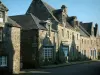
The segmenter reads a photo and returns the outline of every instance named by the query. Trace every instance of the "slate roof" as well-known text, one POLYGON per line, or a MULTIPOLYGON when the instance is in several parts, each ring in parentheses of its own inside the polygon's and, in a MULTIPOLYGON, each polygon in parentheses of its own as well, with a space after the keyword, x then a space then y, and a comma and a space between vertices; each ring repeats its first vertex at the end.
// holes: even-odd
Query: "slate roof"
POLYGON ((66 27, 65 25, 66 28, 75 29, 67 22, 66 22, 66 27))
POLYGON ((29 13, 35 14, 33 15, 37 17, 41 20, 48 20, 46 19, 51 18, 54 19, 57 23, 58 21, 53 14, 52 10, 53 11, 56 10, 45 2, 41 0, 33 0, 26 13, 26 14, 29 13), (41 11, 42 14, 40 14, 41 11))
POLYGON ((40 20, 38 18, 31 14, 26 14, 28 15, 20 15, 14 16, 10 16, 10 18, 14 20, 19 24, 20 24, 23 30, 37 29, 41 29, 45 30, 47 29, 43 26, 39 24, 40 20))
POLYGON ((82 23, 81 25, 91 36, 91 34, 92 22, 88 23, 82 23))
POLYGON ((6 25, 12 27, 16 27, 21 28, 21 26, 9 17, 8 16, 6 25))
POLYGON ((43 3, 50 12, 54 11, 56 9, 54 8, 48 4, 46 2, 42 1, 43 3))
POLYGON ((59 15, 63 12, 62 11, 61 9, 58 9, 53 11, 53 15, 55 16, 58 21, 60 21, 59 15))
POLYGON ((80 34, 82 36, 89 37, 91 35, 80 25, 79 24, 80 34))

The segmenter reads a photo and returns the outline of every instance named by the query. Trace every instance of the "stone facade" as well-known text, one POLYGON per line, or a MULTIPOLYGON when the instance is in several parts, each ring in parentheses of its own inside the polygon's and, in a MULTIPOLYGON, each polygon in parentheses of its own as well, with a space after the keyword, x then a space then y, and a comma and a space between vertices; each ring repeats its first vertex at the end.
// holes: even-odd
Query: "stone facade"
POLYGON ((5 26, 4 29, 3 36, 4 34, 3 41, 3 46, 4 54, 6 54, 7 58, 7 65, 9 72, 15 73, 13 74, 19 73, 20 69, 20 28, 12 27, 5 26))
POLYGON ((8 21, 8 14, 7 16, 8 9, 3 5, 1 1, 0 2, 0 15, 3 15, 1 16, 0 17, 0 26, 1 30, 0 31, 2 31, 2 33, 0 35, 2 38, 0 44, 0 59, 1 57, 0 63, 3 63, 1 64, 0 65, 0 74, 4 74, 9 72, 10 73, 15 73, 13 74, 19 73, 20 69, 20 27, 17 26, 17 23, 10 19, 8 21))
POLYGON ((21 63, 23 64, 23 68, 30 68, 38 66, 35 64, 39 62, 37 62, 38 57, 37 59, 38 44, 38 30, 34 29, 36 30, 21 30, 21 63))
POLYGON ((12 27, 11 32, 11 38, 14 52, 13 59, 13 69, 12 67, 13 73, 19 73, 20 71, 20 28, 12 27))
MULTIPOLYGON (((55 31, 52 31, 50 32, 50 36, 47 35, 48 34, 48 31, 45 30, 39 30, 39 55, 40 56, 39 59, 40 59, 40 65, 43 65, 45 61, 44 50, 45 47, 51 47, 52 48, 52 60, 50 60, 50 63, 52 61, 52 63, 55 61, 55 58, 56 58, 56 45, 57 45, 57 42, 56 42, 57 41, 57 38, 55 37, 56 36, 56 32, 55 31)), ((48 59, 49 60, 49 59, 48 59)), ((49 62, 49 61, 48 62, 49 62)))
MULTIPOLYGON (((5 21, 4 23, 5 23, 3 27, 0 29, 4 28, 3 32, 4 36, 3 37, 4 41, 3 39, 2 47, 0 44, 0 47, 4 48, 3 55, 4 53, 7 57, 8 55, 8 64, 7 68, 14 73, 19 73, 20 69, 27 68, 35 68, 39 67, 43 65, 56 64, 68 62, 83 60, 88 60, 93 59, 93 60, 98 58, 98 54, 100 38, 98 35, 98 25, 96 24, 94 28, 93 23, 83 23, 78 21, 76 16, 73 16, 69 17, 67 12, 67 7, 64 5, 62 5, 60 9, 55 9, 46 3, 41 0, 33 0, 25 15, 23 15, 11 16, 7 18, 7 12, 5 12, 6 17, 3 17, 5 21), (41 11, 41 15, 40 13, 41 11), (21 26, 21 30, 20 28, 21 26)), ((1 53, 3 49, 0 49, 1 53)))

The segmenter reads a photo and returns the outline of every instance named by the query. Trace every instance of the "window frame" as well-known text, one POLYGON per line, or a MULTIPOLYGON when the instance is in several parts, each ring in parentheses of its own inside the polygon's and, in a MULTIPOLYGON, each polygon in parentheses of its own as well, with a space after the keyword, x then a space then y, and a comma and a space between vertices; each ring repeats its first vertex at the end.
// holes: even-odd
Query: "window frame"
POLYGON ((8 64, 7 60, 7 56, 0 56, 0 67, 7 67, 8 66, 7 62, 8 64))
POLYGON ((62 49, 64 53, 65 57, 68 57, 69 51, 69 47, 67 46, 62 46, 62 49))
POLYGON ((52 59, 53 57, 53 48, 51 47, 44 47, 43 49, 43 53, 44 59, 52 59), (46 53, 48 54, 45 54, 46 53))

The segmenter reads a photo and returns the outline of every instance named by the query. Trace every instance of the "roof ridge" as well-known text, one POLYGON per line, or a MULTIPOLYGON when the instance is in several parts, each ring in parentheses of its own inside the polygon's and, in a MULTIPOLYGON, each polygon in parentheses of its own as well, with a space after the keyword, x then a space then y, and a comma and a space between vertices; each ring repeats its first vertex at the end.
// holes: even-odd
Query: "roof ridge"
POLYGON ((84 32, 90 36, 90 35, 80 24, 79 26, 84 32))
POLYGON ((35 23, 39 30, 40 29, 42 28, 40 27, 44 28, 45 28, 45 27, 39 24, 36 20, 38 20, 40 22, 42 20, 40 20, 35 16, 31 13, 30 14, 33 19, 35 23))
POLYGON ((19 24, 8 16, 7 18, 14 22, 16 25, 19 25, 14 27, 21 27, 19 24))
POLYGON ((35 20, 34 19, 34 18, 39 19, 37 18, 31 13, 30 14, 36 25, 39 30, 39 27, 35 20))
MULTIPOLYGON (((41 1, 47 9, 49 12, 57 22, 59 22, 56 18, 50 11, 45 4, 46 3, 48 5, 47 3, 41 0, 41 1)), ((49 6, 53 8, 53 7, 49 5, 49 6)))

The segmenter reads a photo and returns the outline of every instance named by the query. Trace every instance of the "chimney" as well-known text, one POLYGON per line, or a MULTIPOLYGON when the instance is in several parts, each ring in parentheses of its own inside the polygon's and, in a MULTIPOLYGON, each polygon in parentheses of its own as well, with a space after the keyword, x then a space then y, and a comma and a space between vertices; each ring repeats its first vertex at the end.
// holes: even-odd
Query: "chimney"
POLYGON ((76 24, 78 27, 79 25, 79 21, 76 21, 75 25, 76 24))
POLYGON ((97 30, 98 28, 98 24, 96 22, 95 27, 97 30))
POLYGON ((75 27, 77 23, 76 20, 77 22, 77 17, 75 16, 70 17, 72 18, 71 24, 74 28, 75 27))
POLYGON ((67 7, 64 5, 62 5, 61 8, 63 12, 67 13, 67 7))
POLYGON ((78 24, 82 25, 83 24, 82 21, 78 24))

